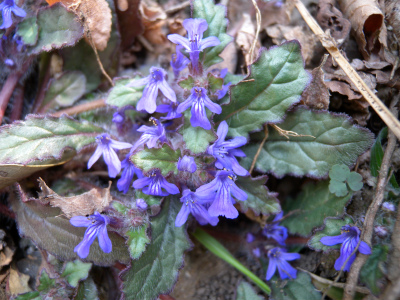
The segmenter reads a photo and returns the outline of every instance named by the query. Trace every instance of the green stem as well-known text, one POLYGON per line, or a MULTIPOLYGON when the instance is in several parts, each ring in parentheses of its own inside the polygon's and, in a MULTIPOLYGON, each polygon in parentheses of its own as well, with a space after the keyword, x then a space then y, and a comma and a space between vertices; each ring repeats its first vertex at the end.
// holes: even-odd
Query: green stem
POLYGON ((214 238, 198 227, 193 234, 194 237, 209 250, 214 254, 225 261, 230 264, 250 279, 263 291, 268 294, 270 294, 271 290, 267 284, 248 269, 235 258, 233 256, 225 247, 214 238))

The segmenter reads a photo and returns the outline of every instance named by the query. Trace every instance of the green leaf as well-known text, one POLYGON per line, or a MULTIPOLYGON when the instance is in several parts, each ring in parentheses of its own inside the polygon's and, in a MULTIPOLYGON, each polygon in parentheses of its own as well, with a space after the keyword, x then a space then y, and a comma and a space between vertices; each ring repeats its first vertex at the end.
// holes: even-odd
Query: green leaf
POLYGON ((244 281, 242 281, 239 285, 237 289, 237 295, 236 300, 263 300, 264 298, 260 296, 259 297, 250 284, 244 281))
POLYGON ((224 81, 222 78, 218 77, 217 77, 211 73, 208 73, 207 76, 208 86, 208 90, 210 94, 213 94, 219 90, 223 88, 222 87, 224 81))
POLYGON ((349 176, 350 172, 349 168, 346 165, 342 164, 334 164, 329 172, 329 178, 340 182, 344 182, 347 178, 349 176))
POLYGON ((159 169, 163 176, 167 176, 171 172, 175 174, 178 174, 177 163, 181 155, 180 149, 175 151, 166 144, 164 144, 162 148, 146 148, 134 154, 130 158, 131 162, 135 164, 138 167, 142 169, 144 173, 148 172, 153 169, 159 169))
POLYGON ((297 278, 293 280, 287 280, 285 285, 281 284, 281 281, 273 281, 271 285, 272 291, 272 298, 276 300, 320 300, 322 294, 315 289, 311 282, 311 278, 308 274, 301 272, 297 272, 297 278))
POLYGON ((32 291, 34 292, 30 292, 23 294, 19 295, 14 299, 17 300, 42 300, 41 296, 40 298, 40 293, 37 291, 32 291))
POLYGON ((72 46, 83 37, 83 27, 78 18, 75 14, 69 11, 60 3, 53 4, 55 5, 45 7, 38 12, 37 23, 39 28, 38 41, 31 51, 32 54, 37 54, 43 51, 47 51, 48 52, 54 49, 59 49, 66 46, 72 46))
POLYGON ((291 233, 303 236, 309 236, 313 228, 317 227, 322 225, 325 218, 331 216, 331 217, 343 215, 344 208, 351 198, 352 194, 349 194, 343 197, 338 197, 329 192, 328 181, 323 181, 316 184, 310 182, 304 185, 302 192, 294 199, 290 199, 286 201, 283 209, 287 214, 291 211, 296 211, 286 219, 282 221, 282 225, 287 227, 291 233))
POLYGON ((188 77, 179 81, 178 80, 178 84, 181 88, 185 89, 190 90, 195 86, 195 81, 193 77, 189 75, 188 77))
POLYGON ((142 92, 145 87, 135 87, 135 88, 125 86, 129 83, 133 82, 136 79, 120 79, 115 81, 115 86, 111 90, 107 98, 106 102, 108 105, 115 106, 119 108, 129 105, 136 107, 137 102, 139 101, 142 96, 142 92))
POLYGON ((59 107, 64 107, 73 105, 77 100, 83 96, 86 90, 86 77, 82 72, 78 71, 68 71, 63 73, 60 77, 55 78, 50 81, 50 85, 46 92, 40 111, 46 112, 52 109, 59 107))
POLYGON ((337 218, 329 218, 325 219, 324 224, 325 225, 323 229, 316 231, 309 241, 308 244, 309 247, 315 250, 320 250, 324 251, 332 249, 339 249, 341 245, 329 246, 324 245, 320 242, 321 238, 327 236, 336 236, 341 234, 341 230, 342 226, 354 223, 351 217, 347 215, 343 216, 345 217, 339 219, 337 218))
MULTIPOLYGON (((10 203, 13 210, 16 215, 16 218, 20 235, 32 239, 38 247, 51 253, 61 260, 68 261, 77 259, 78 257, 74 250, 75 246, 79 244, 82 240, 86 229, 85 227, 75 227, 70 224, 69 220, 64 217, 60 209, 42 205, 35 199, 27 199, 25 194, 18 185, 18 196, 12 197, 10 203)), ((105 253, 100 249, 97 238, 90 247, 90 252, 85 261, 91 262, 101 266, 107 266, 115 264, 118 261, 125 264, 129 262, 130 258, 123 238, 114 232, 107 231, 112 243, 112 249, 111 253, 105 253)))
POLYGON ((267 215, 271 214, 275 214, 281 211, 281 207, 277 198, 277 193, 271 193, 265 185, 267 179, 264 175, 263 177, 254 178, 248 177, 239 177, 236 183, 238 187, 246 192, 248 196, 247 200, 243 201, 238 201, 243 211, 246 211, 251 208, 256 215, 262 214, 267 215))
MULTIPOLYGON (((333 165, 340 163, 347 165, 352 165, 360 155, 368 149, 372 145, 373 134, 367 129, 352 125, 346 116, 333 114, 321 111, 315 112, 301 108, 293 112, 290 112, 283 123, 278 126, 284 130, 293 131, 302 135, 310 135, 312 136, 294 137, 290 137, 290 139, 280 136, 276 130, 270 130, 268 139, 261 150, 260 155, 255 166, 259 171, 273 173, 278 177, 290 174, 297 176, 324 177, 329 171, 333 165)), ((259 146, 258 144, 246 146, 243 150, 248 155, 243 161, 243 166, 248 169, 259 146)), ((265 134, 258 134, 254 136, 261 140, 265 134)))
POLYGON ((366 284, 373 294, 378 295, 382 289, 378 285, 379 280, 384 276, 382 271, 383 265, 387 259, 388 249, 388 245, 378 245, 372 248, 372 254, 368 258, 368 259, 362 268, 360 274, 360 281, 366 284))
POLYGON ((74 260, 76 261, 68 262, 66 263, 65 268, 61 276, 66 278, 69 284, 73 287, 77 287, 79 282, 80 281, 86 279, 90 270, 93 264, 89 263, 85 263, 79 260, 74 260))
POLYGON ((338 197, 342 197, 348 194, 348 191, 346 183, 332 179, 331 179, 329 183, 329 191, 334 194, 338 197))
POLYGON ((218 38, 220 42, 220 44, 214 47, 211 47, 204 50, 204 69, 206 69, 210 66, 217 63, 218 63, 224 60, 218 56, 224 49, 228 43, 232 42, 232 37, 227 34, 226 33, 228 21, 225 17, 226 13, 226 7, 219 5, 215 5, 214 0, 197 0, 193 2, 194 18, 201 18, 206 20, 208 24, 208 30, 204 33, 203 38, 214 36, 218 38))
POLYGON ((20 23, 18 25, 17 31, 17 35, 21 36, 22 40, 26 46, 31 46, 35 44, 36 44, 38 37, 38 30, 37 19, 35 15, 34 17, 26 18, 20 23))
POLYGON ((372 176, 377 177, 379 174, 380 167, 382 163, 384 152, 382 146, 382 140, 387 137, 388 133, 388 128, 386 127, 381 130, 376 138, 375 142, 371 148, 370 168, 372 176))
POLYGON ((192 127, 190 121, 190 110, 184 113, 185 118, 185 122, 180 131, 186 144, 186 148, 190 150, 192 153, 197 154, 204 153, 207 149, 210 143, 214 142, 217 138, 215 134, 214 134, 212 130, 206 130, 201 127, 192 127))
POLYGON ((88 278, 79 284, 79 287, 76 295, 73 300, 99 300, 97 287, 92 278, 88 278))
POLYGON ((2 142, 0 145, 0 188, 4 187, 30 175, 37 171, 59 164, 64 163, 74 156, 86 146, 94 142, 97 135, 103 131, 102 129, 93 125, 83 122, 78 122, 70 118, 65 116, 58 118, 47 116, 43 116, 29 115, 25 121, 15 121, 14 123, 0 127, 0 139, 2 142))
POLYGON ((43 270, 40 277, 40 283, 37 288, 38 291, 41 292, 47 292, 52 288, 54 288, 55 284, 55 279, 51 279, 45 270, 43 268, 43 270))
POLYGON ((360 191, 363 186, 362 179, 362 177, 359 173, 355 172, 351 172, 348 176, 346 181, 352 191, 360 191))
POLYGON ((147 233, 147 225, 145 225, 138 228, 130 228, 125 234, 125 235, 128 239, 127 238, 127 243, 129 252, 132 259, 138 259, 146 249, 146 245, 150 243, 151 241, 148 236, 147 233))
POLYGON ((180 203, 178 198, 174 197, 167 197, 160 214, 152 220, 152 241, 140 258, 133 261, 130 268, 122 273, 121 277, 123 281, 123 290, 125 294, 125 299, 130 300, 138 299, 143 300, 151 300, 156 299, 160 294, 167 293, 171 290, 177 279, 178 271, 183 266, 183 253, 192 246, 183 227, 175 227, 175 219, 180 208, 180 203))
POLYGON ((214 117, 214 122, 220 122, 226 120, 229 126, 229 135, 234 136, 243 136, 247 137, 250 132, 259 131, 264 123, 276 123, 283 120, 287 110, 294 104, 298 102, 303 91, 310 79, 310 74, 304 70, 304 64, 298 42, 292 41, 267 50, 263 50, 256 62, 251 65, 251 71, 249 76, 245 78, 245 82, 240 82, 230 88, 230 103, 222 108, 222 113, 214 117))

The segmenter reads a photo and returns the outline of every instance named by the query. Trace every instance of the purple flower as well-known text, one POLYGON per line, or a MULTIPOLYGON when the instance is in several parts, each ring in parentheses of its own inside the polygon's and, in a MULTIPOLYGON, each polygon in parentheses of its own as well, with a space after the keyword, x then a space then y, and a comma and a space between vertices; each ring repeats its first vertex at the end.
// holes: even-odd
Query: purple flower
POLYGON ((179 190, 177 186, 171 183, 167 182, 165 178, 161 174, 159 170, 154 170, 149 177, 140 178, 133 182, 132 186, 136 189, 142 189, 142 192, 149 195, 162 196, 166 196, 172 194, 178 194, 179 190))
POLYGON ((139 111, 144 110, 150 113, 154 113, 157 107, 156 102, 159 89, 163 94, 164 96, 173 102, 176 102, 176 95, 165 79, 166 71, 161 68, 153 67, 150 70, 150 75, 141 79, 136 80, 126 86, 134 87, 146 85, 143 91, 142 97, 137 104, 136 109, 139 111))
POLYGON ((105 133, 96 137, 96 141, 98 145, 95 151, 91 157, 88 162, 88 169, 90 169, 95 162, 99 159, 102 154, 104 159, 104 160, 108 167, 108 173, 111 178, 115 178, 121 170, 121 163, 114 149, 120 150, 132 147, 132 145, 128 143, 123 142, 119 142, 111 139, 109 134, 105 133))
POLYGON ((145 200, 140 198, 136 200, 136 206, 139 210, 143 211, 147 210, 148 206, 148 205, 145 201, 145 200))
POLYGON ((296 253, 287 253, 284 248, 277 247, 268 251, 269 264, 266 275, 266 280, 270 280, 275 273, 277 268, 279 272, 281 279, 285 279, 289 278, 291 279, 295 279, 297 275, 297 270, 290 265, 287 261, 292 261, 300 258, 300 254, 296 253))
POLYGON ((83 240, 74 248, 74 252, 76 252, 80 258, 85 258, 88 256, 91 245, 97 236, 98 238, 99 245, 103 252, 108 253, 112 252, 112 244, 107 232, 107 226, 110 222, 110 218, 108 216, 95 212, 94 214, 86 217, 82 216, 76 216, 71 218, 70 221, 71 224, 76 227, 87 227, 84 236, 83 240))
POLYGON ((158 120, 154 118, 151 118, 150 121, 152 121, 154 125, 154 127, 150 127, 145 125, 143 125, 136 131, 142 132, 144 132, 143 133, 139 139, 133 146, 131 151, 133 151, 139 146, 145 144, 150 148, 154 148, 159 142, 163 143, 167 142, 166 132, 165 128, 162 123, 158 120))
POLYGON ((201 87, 192 87, 191 94, 183 103, 179 104, 177 111, 178 113, 182 113, 191 106, 191 117, 190 121, 192 126, 195 127, 199 126, 207 130, 211 129, 211 125, 206 115, 205 106, 211 111, 219 115, 222 111, 221 107, 217 104, 212 102, 207 96, 207 90, 201 87))
POLYGON ((192 173, 193 173, 197 170, 197 166, 195 162, 193 157, 185 155, 182 159, 180 157, 177 164, 177 169, 181 171, 186 171, 192 173))
POLYGON ((246 236, 246 241, 247 243, 251 243, 255 240, 255 236, 253 234, 249 233, 247 233, 246 236))
POLYGON ((246 137, 236 137, 228 141, 224 141, 228 132, 228 126, 226 121, 222 121, 219 126, 217 132, 218 139, 216 140, 214 144, 209 146, 207 152, 211 155, 213 155, 217 160, 214 165, 219 169, 225 168, 229 170, 233 170, 237 175, 242 176, 247 176, 249 175, 248 171, 241 166, 235 157, 236 156, 242 157, 246 156, 242 150, 235 148, 241 147, 247 143, 246 137))
POLYGON ((377 226, 375 226, 374 229, 375 233, 381 238, 383 238, 387 236, 388 232, 387 228, 383 226, 379 225, 377 226))
POLYGON ((202 225, 210 224, 214 226, 219 222, 218 218, 210 216, 207 210, 204 205, 208 203, 207 199, 203 199, 188 189, 184 189, 180 201, 183 203, 181 209, 176 218, 175 222, 175 226, 178 227, 182 226, 187 220, 189 214, 192 214, 198 222, 202 225))
POLYGON ((260 248, 256 247, 258 248, 254 248, 252 251, 253 254, 258 258, 260 258, 261 254, 260 248))
POLYGON ((187 66, 190 61, 181 53, 181 51, 183 48, 183 46, 179 45, 177 45, 176 48, 176 54, 172 54, 172 58, 170 62, 170 64, 173 70, 175 78, 177 78, 179 77, 179 73, 187 66))
POLYGON ((163 113, 167 113, 167 116, 165 117, 161 117, 161 119, 166 120, 170 120, 182 117, 182 114, 181 114, 177 112, 178 104, 179 103, 173 102, 169 103, 171 104, 163 104, 158 106, 156 110, 156 112, 163 113))
MULTIPOLYGON (((226 83, 228 84, 223 85, 221 90, 219 90, 214 94, 218 97, 217 99, 219 100, 223 98, 226 94, 228 91, 231 84, 231 82, 226 83)), ((228 70, 229 69, 225 68, 220 71, 219 77, 224 79, 228 72, 228 70)))
POLYGON ((2 13, 3 24, 0 27, 0 29, 6 29, 12 26, 13 21, 12 20, 12 13, 17 16, 23 18, 26 16, 26 12, 15 4, 14 0, 4 0, 0 5, 0 10, 2 13))
POLYGON ((247 194, 236 186, 234 180, 236 177, 232 172, 224 170, 218 172, 214 180, 209 183, 199 187, 196 191, 196 194, 204 199, 209 199, 212 203, 209 208, 208 211, 211 216, 224 216, 232 219, 238 217, 238 212, 234 205, 235 201, 233 200, 232 195, 237 199, 243 201, 247 199, 247 194))
MULTIPOLYGON (((359 241, 360 235, 360 230, 355 226, 346 225, 341 228, 342 234, 337 236, 326 236, 321 238, 320 242, 325 245, 330 246, 342 243, 340 250, 340 256, 336 261, 334 266, 336 270, 340 270, 347 259, 355 249, 359 241)), ((365 242, 361 241, 358 250, 361 253, 367 255, 371 254, 371 250, 369 246, 365 242)), ((351 256, 343 270, 345 271, 349 271, 351 265, 355 259, 356 255, 355 254, 351 256)))
POLYGON ((395 205, 393 203, 389 202, 384 202, 382 205, 383 210, 385 210, 389 212, 394 212, 396 209, 395 205))
POLYGON ((203 39, 203 33, 207 30, 208 26, 207 21, 203 19, 187 19, 183 21, 183 26, 187 31, 188 35, 187 39, 177 34, 171 34, 167 36, 170 41, 176 44, 183 46, 189 54, 192 66, 197 74, 198 71, 199 53, 206 48, 218 45, 220 42, 218 38, 214 36, 203 39))
POLYGON ((267 224, 262 231, 262 234, 268 238, 271 238, 277 241, 280 245, 284 246, 285 245, 285 241, 288 236, 287 228, 283 226, 279 226, 278 223, 280 219, 281 219, 283 215, 283 211, 278 214, 275 217, 272 223, 273 224, 267 224))
POLYGON ((142 178, 144 177, 142 171, 138 168, 136 168, 134 164, 130 161, 131 151, 122 162, 121 164, 123 169, 121 176, 122 177, 118 180, 117 185, 118 190, 126 194, 128 191, 134 176, 135 174, 138 178, 142 178))

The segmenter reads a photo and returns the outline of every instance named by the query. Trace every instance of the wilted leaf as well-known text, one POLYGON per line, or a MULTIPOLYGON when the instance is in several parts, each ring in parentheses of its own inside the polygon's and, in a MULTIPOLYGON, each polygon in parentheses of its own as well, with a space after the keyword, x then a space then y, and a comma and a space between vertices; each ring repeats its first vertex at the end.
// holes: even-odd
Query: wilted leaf
POLYGON ((174 197, 168 197, 163 206, 161 213, 152 220, 152 241, 140 258, 133 261, 130 268, 122 273, 121 277, 123 281, 123 290, 125 294, 125 299, 130 300, 138 299, 143 300, 155 300, 160 294, 167 293, 171 290, 177 279, 178 271, 183 266, 183 253, 192 246, 183 227, 175 227, 175 219, 180 208, 180 204, 178 199, 174 197))
MULTIPOLYGON (((307 176, 319 178, 326 176, 331 167, 336 164, 342 163, 348 166, 354 164, 357 158, 370 147, 373 141, 373 134, 367 129, 352 125, 347 116, 334 114, 322 111, 316 112, 301 108, 293 112, 290 112, 283 123, 279 124, 279 127, 284 130, 293 131, 301 135, 310 135, 308 136, 287 138, 282 136, 275 130, 270 130, 267 142, 264 144, 255 166, 259 170, 272 173, 279 177, 289 174, 297 176, 307 176)), ((243 149, 247 156, 243 161, 244 167, 249 167, 259 146, 258 144, 246 146, 243 149)), ((264 135, 257 135, 256 138, 262 139, 264 135)))
POLYGON ((281 211, 281 207, 277 198, 277 193, 273 193, 269 191, 265 184, 267 180, 266 175, 262 177, 255 178, 247 177, 239 177, 236 183, 240 189, 244 190, 248 196, 247 200, 238 202, 245 213, 249 208, 257 215, 262 214, 267 215, 271 214, 275 214, 281 211))
POLYGON ((78 71, 68 71, 63 73, 60 77, 54 78, 50 81, 50 84, 46 92, 40 111, 46 112, 57 107, 63 107, 70 106, 81 97, 85 93, 86 89, 86 77, 82 72, 78 71))
POLYGON ((106 103, 109 105, 114 106, 119 108, 130 105, 136 107, 137 103, 142 96, 144 87, 136 87, 134 88, 125 86, 135 80, 129 79, 120 79, 115 82, 115 86, 111 90, 107 98, 106 103))
POLYGON ((9 292, 10 290, 11 295, 16 295, 26 293, 31 291, 31 289, 28 284, 28 282, 30 278, 31 277, 27 275, 19 272, 15 267, 16 266, 11 266, 10 271, 8 282, 9 292))
POLYGON ((288 108, 299 101, 303 91, 310 79, 310 75, 304 70, 304 64, 300 50, 300 46, 298 42, 291 41, 269 50, 263 50, 260 54, 258 59, 252 64, 250 75, 245 80, 230 88, 230 103, 222 108, 222 113, 213 117, 215 122, 227 121, 229 126, 229 135, 234 136, 248 136, 249 132, 259 131, 264 123, 276 123, 282 121, 288 108))
POLYGON ((322 294, 316 290, 312 284, 310 276, 308 274, 301 272, 297 272, 297 278, 293 280, 288 280, 285 285, 280 282, 274 281, 271 285, 272 291, 272 295, 273 299, 278 300, 320 300, 322 294))
MULTIPOLYGON (((73 251, 76 245, 82 241, 86 228, 82 227, 75 227, 70 224, 69 220, 64 217, 60 209, 42 205, 38 201, 28 200, 24 193, 18 185, 18 190, 19 195, 12 197, 10 203, 12 208, 15 213, 20 235, 31 238, 39 247, 51 253, 62 260, 73 260, 78 258, 77 254, 73 251)), ((101 250, 96 239, 91 246, 89 256, 84 260, 100 265, 112 265, 117 261, 127 264, 130 259, 126 248, 125 241, 122 237, 111 231, 107 231, 112 243, 112 252, 107 254, 101 250)))
POLYGON ((35 17, 25 18, 22 22, 18 24, 17 35, 21 36, 24 44, 28 46, 31 46, 36 44, 38 37, 39 29, 37 24, 37 20, 36 15, 35 17))
POLYGON ((323 181, 316 184, 310 183, 305 185, 302 192, 295 198, 285 202, 283 209, 286 213, 293 211, 295 212, 282 221, 282 225, 286 226, 291 233, 306 236, 310 236, 312 229, 322 225, 325 218, 330 216, 333 217, 342 215, 344 212, 344 208, 353 194, 349 194, 343 197, 338 197, 330 192, 328 186, 328 181, 323 181))
POLYGON ((302 95, 302 99, 303 103, 312 109, 323 110, 327 110, 329 107, 329 103, 330 95, 327 87, 324 81, 324 72, 322 68, 322 64, 318 67, 314 68, 311 74, 312 75, 312 79, 308 87, 307 87, 302 95))
POLYGON ((31 51, 33 54, 37 54, 43 51, 50 51, 53 49, 58 49, 67 46, 73 46, 83 35, 83 27, 74 13, 70 12, 61 4, 55 4, 55 5, 41 9, 38 14, 37 21, 39 29, 38 41, 31 51))
POLYGON ((146 173, 153 169, 159 169, 164 176, 168 175, 171 172, 175 174, 178 173, 177 164, 178 160, 181 155, 180 149, 176 150, 171 149, 167 144, 164 144, 162 148, 147 148, 134 154, 130 158, 131 162, 141 169, 146 173))
POLYGON ((383 266, 380 266, 385 263, 387 259, 388 250, 389 250, 387 245, 378 245, 373 247, 372 252, 368 259, 362 268, 360 274, 360 281, 366 284, 376 296, 380 293, 381 289, 378 283, 383 276, 384 275, 382 271, 383 266))
POLYGON ((89 263, 84 263, 79 260, 74 260, 76 261, 68 262, 66 263, 65 268, 61 275, 61 276, 65 278, 72 287, 77 287, 79 281, 86 279, 90 270, 93 264, 89 263))
POLYGON ((111 181, 109 183, 109 187, 104 189, 99 188, 99 189, 94 188, 87 192, 79 195, 68 197, 63 197, 59 195, 49 188, 43 180, 39 177, 39 185, 42 191, 39 196, 40 196, 40 201, 45 203, 49 203, 51 206, 60 208, 67 218, 72 218, 70 217, 77 216, 92 215, 95 211, 102 212, 104 208, 108 206, 112 200, 110 193, 111 181))
POLYGON ((236 300, 261 300, 264 298, 262 297, 257 295, 257 294, 249 283, 242 281, 239 285, 237 289, 237 295, 236 300))

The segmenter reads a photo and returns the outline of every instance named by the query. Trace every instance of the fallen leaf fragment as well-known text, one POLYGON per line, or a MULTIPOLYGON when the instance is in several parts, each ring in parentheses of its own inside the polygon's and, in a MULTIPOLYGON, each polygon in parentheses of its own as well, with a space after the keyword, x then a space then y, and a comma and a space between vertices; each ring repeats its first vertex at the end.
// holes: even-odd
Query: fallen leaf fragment
POLYGON ((163 9, 159 4, 154 1, 150 0, 145 0, 140 2, 139 11, 141 15, 143 24, 145 28, 143 35, 147 41, 154 45, 160 45, 165 44, 167 40, 165 35, 162 31, 163 26, 166 24, 167 15, 163 9))
POLYGON ((327 87, 324 81, 324 72, 322 69, 322 63, 319 67, 315 68, 312 72, 312 80, 309 85, 303 93, 302 96, 302 100, 306 105, 312 109, 323 110, 327 110, 329 107, 329 101, 330 95, 327 87))
POLYGON ((47 186, 43 179, 39 178, 39 185, 42 191, 39 195, 39 199, 42 203, 49 204, 53 207, 59 207, 68 218, 75 216, 90 215, 96 211, 101 212, 109 205, 112 200, 110 193, 111 181, 108 188, 102 189, 98 189, 94 188, 87 192, 80 195, 68 197, 63 197, 59 195, 47 186))
POLYGON ((16 295, 26 293, 30 291, 31 291, 31 289, 28 284, 28 282, 30 278, 31 277, 27 275, 19 272, 13 264, 10 269, 10 274, 8 284, 9 282, 9 288, 11 295, 16 295))
MULTIPOLYGON (((245 13, 244 12, 242 19, 242 24, 237 34, 236 41, 237 46, 241 49, 245 58, 246 64, 248 66, 252 63, 250 60, 251 55, 250 50, 254 41, 256 32, 255 26, 254 25, 249 14, 245 13)), ((257 41, 256 47, 254 51, 254 53, 258 53, 260 46, 259 42, 257 41)))

